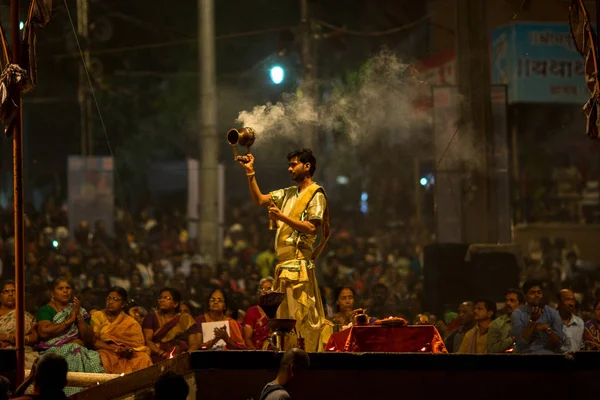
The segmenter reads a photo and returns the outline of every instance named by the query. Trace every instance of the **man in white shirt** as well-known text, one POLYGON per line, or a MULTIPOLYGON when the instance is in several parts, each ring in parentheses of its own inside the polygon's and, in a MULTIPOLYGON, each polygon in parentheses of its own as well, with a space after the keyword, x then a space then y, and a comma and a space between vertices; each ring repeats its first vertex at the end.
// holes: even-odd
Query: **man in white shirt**
POLYGON ((558 311, 563 322, 563 331, 565 335, 565 339, 560 350, 565 353, 573 353, 582 349, 583 347, 584 322, 581 318, 574 314, 576 305, 575 296, 573 291, 569 289, 564 289, 559 292, 559 298, 558 311))

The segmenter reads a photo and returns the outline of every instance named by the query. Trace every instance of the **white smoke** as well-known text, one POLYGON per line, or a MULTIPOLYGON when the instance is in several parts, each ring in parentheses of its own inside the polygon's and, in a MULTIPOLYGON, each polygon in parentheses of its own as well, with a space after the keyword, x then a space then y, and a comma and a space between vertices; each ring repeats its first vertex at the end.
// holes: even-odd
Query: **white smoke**
POLYGON ((280 103, 257 106, 250 111, 240 111, 236 123, 254 128, 260 136, 255 145, 264 145, 271 139, 277 137, 297 138, 303 127, 312 125, 326 131, 344 130, 353 143, 368 139, 383 132, 392 133, 400 139, 414 135, 416 129, 426 126, 431 122, 429 114, 416 115, 414 105, 428 87, 425 83, 419 80, 409 64, 403 62, 394 54, 388 51, 382 51, 368 62, 358 73, 354 82, 343 84, 329 84, 331 90, 327 97, 317 104, 313 103, 308 97, 294 94, 284 94, 280 103))

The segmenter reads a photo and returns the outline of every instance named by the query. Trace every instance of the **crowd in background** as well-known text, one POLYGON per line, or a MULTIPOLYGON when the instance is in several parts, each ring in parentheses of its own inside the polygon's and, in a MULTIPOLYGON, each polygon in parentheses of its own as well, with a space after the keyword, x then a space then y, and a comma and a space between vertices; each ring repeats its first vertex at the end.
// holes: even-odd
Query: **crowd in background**
MULTIPOLYGON (((273 273, 276 260, 273 244, 274 234, 269 231, 265 209, 234 207, 229 213, 223 248, 223 261, 217 262, 198 252, 196 240, 187 231, 188 223, 180 213, 171 211, 164 212, 148 209, 133 217, 117 207, 113 233, 109 235, 102 221, 82 221, 73 232, 69 232, 67 211, 48 200, 39 213, 29 212, 26 217, 25 279, 26 285, 26 310, 35 315, 49 299, 48 285, 58 276, 69 278, 83 308, 89 311, 102 309, 109 287, 120 286, 127 290, 130 303, 134 301, 143 315, 156 307, 159 290, 164 287, 174 288, 181 293, 185 308, 194 316, 205 314, 210 306, 208 299, 214 289, 219 288, 229 300, 227 315, 242 323, 246 311, 257 302, 259 282, 273 273)), ((436 324, 441 332, 445 334, 459 304, 448 305, 443 315, 432 315, 424 308, 426 295, 423 278, 423 248, 431 239, 427 233, 415 234, 413 227, 405 225, 389 226, 375 223, 366 216, 358 214, 334 214, 332 221, 332 235, 318 266, 319 282, 328 318, 334 320, 339 310, 341 288, 352 289, 352 308, 365 307, 370 316, 381 318, 392 315, 402 317, 412 322, 436 324)), ((549 304, 556 306, 559 291, 564 288, 573 288, 579 312, 588 319, 591 315, 594 301, 600 297, 600 276, 593 265, 583 262, 578 258, 576 249, 568 248, 562 240, 542 240, 534 251, 526 255, 520 280, 537 279, 542 280, 549 304)), ((1 279, 12 279, 13 250, 12 215, 7 211, 1 214, 1 279)))

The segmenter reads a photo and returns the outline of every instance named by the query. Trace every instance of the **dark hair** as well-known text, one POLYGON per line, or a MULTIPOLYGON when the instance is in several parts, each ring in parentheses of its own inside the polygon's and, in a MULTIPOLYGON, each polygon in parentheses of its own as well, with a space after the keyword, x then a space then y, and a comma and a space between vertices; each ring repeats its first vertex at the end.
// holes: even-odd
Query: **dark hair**
POLYGON ((186 305, 190 310, 190 314, 191 312, 192 316, 196 314, 196 308, 192 306, 190 302, 186 301, 184 301, 180 303, 180 308, 182 305, 186 305))
POLYGON ((598 305, 599 303, 600 305, 600 299, 599 299, 595 301, 593 307, 594 311, 595 309, 598 305))
POLYGON ((175 309, 176 313, 180 311, 181 296, 181 293, 176 289, 168 287, 164 287, 159 291, 159 295, 165 292, 169 292, 172 297, 174 302, 178 303, 177 307, 175 309))
POLYGON ((219 292, 223 295, 225 307, 223 311, 225 313, 228 309, 228 305, 229 303, 228 298, 226 294, 222 289, 218 288, 214 289, 210 292, 208 298, 207 296, 207 301, 208 309, 210 309, 210 300, 215 292, 219 292))
POLYGON ((491 311, 492 313, 491 319, 494 319, 496 314, 497 308, 495 302, 492 301, 488 299, 479 299, 474 302, 474 304, 480 303, 484 303, 485 307, 488 312, 491 311))
POLYGON ((16 286, 16 284, 14 280, 7 280, 2 282, 0 287, 3 288, 8 285, 12 285, 16 286))
POLYGON ((297 149, 291 152, 287 156, 287 160, 290 161, 296 157, 302 163, 310 163, 310 167, 309 172, 310 176, 312 177, 316 169, 316 159, 311 149, 301 148, 302 149, 297 149))
POLYGON ((51 394, 62 390, 66 385, 67 381, 68 363, 64 357, 56 353, 46 353, 41 356, 37 366, 34 379, 36 384, 40 389, 40 394, 43 395, 50 393, 51 394))
POLYGON ((10 390, 10 381, 5 377, 4 376, 0 376, 0 400, 6 400, 10 399, 12 394, 10 390))
POLYGON ((525 302, 524 292, 519 289, 514 288, 510 288, 509 290, 508 288, 507 294, 513 294, 517 295, 519 304, 524 304, 525 302))
POLYGON ((189 393, 189 387, 183 375, 170 371, 161 375, 154 385, 155 399, 158 400, 185 400, 189 393))
POLYGON ((538 286, 543 289, 543 282, 538 280, 527 280, 523 285, 523 293, 526 294, 533 288, 533 287, 538 286))
POLYGON ((70 285, 69 286, 73 287, 72 286, 70 279, 64 276, 59 276, 53 281, 49 283, 49 288, 50 292, 54 291, 60 282, 65 282, 70 285))
POLYGON ((298 348, 291 348, 286 351, 283 356, 280 363, 280 371, 286 371, 292 364, 296 370, 308 370, 310 366, 310 360, 309 356, 305 351, 298 348))
POLYGON ((337 302, 341 293, 344 289, 347 289, 351 291, 354 297, 356 297, 356 293, 354 289, 352 287, 346 286, 339 286, 341 287, 336 287, 334 290, 334 300, 336 303, 336 309, 339 313, 340 309, 339 304, 337 304, 337 302))
POLYGON ((114 292, 118 293, 124 303, 127 304, 128 298, 128 294, 126 290, 122 287, 118 286, 113 286, 115 287, 111 287, 108 291, 108 294, 112 293, 110 292, 114 292))

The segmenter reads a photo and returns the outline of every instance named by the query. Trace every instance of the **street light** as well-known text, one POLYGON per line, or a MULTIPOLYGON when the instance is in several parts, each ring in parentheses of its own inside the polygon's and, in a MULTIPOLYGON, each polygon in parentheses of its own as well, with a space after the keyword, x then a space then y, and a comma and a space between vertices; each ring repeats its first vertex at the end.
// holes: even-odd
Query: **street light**
POLYGON ((285 76, 285 72, 283 68, 279 66, 273 66, 270 70, 270 75, 271 81, 275 84, 279 84, 283 82, 285 76))

